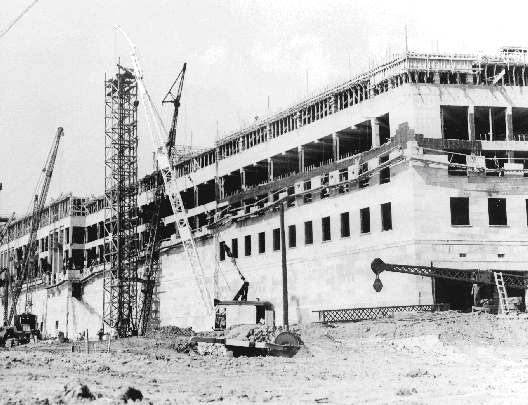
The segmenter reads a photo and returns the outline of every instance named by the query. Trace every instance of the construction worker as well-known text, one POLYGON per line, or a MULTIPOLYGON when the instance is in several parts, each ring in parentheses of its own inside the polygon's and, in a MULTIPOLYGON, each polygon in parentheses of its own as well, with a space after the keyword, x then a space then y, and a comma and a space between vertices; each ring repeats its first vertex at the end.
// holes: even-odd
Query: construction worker
POLYGON ((97 334, 99 338, 99 341, 102 341, 103 340, 104 332, 103 328, 101 328, 98 332, 97 334))

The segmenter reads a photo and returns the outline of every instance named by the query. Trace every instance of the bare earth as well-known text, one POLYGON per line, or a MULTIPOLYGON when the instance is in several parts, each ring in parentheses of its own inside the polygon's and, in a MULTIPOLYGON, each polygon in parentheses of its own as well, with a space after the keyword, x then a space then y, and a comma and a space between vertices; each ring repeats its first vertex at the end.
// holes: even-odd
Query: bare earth
MULTIPOLYGON (((178 352, 174 340, 161 336, 125 339, 112 343, 111 352, 71 353, 71 345, 41 342, 0 351, 0 404, 51 403, 86 403, 101 404, 130 402, 139 395, 143 395, 143 403, 182 404, 202 402, 245 403, 429 404, 479 404, 526 403, 528 394, 528 318, 502 319, 489 315, 460 314, 444 312, 435 314, 403 314, 392 319, 326 325, 314 324, 294 328, 307 346, 292 358, 262 357, 234 358, 178 352)), ((188 336, 176 339, 185 342, 188 336)))

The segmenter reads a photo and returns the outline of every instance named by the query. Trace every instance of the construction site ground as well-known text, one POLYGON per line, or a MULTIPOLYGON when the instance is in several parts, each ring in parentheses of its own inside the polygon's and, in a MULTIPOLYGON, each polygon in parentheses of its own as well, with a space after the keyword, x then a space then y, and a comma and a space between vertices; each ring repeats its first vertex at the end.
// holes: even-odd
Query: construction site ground
POLYGON ((141 398, 144 403, 180 404, 206 402, 241 403, 432 404, 484 404, 525 403, 528 390, 528 318, 504 319, 488 314, 461 314, 453 312, 433 313, 400 314, 392 318, 351 323, 313 324, 292 327, 301 337, 306 346, 293 358, 271 357, 244 357, 230 358, 217 355, 199 355, 188 343, 188 333, 168 332, 152 333, 149 338, 139 337, 111 341, 111 353, 106 352, 106 343, 90 353, 71 353, 71 344, 39 342, 0 351, 0 404, 37 403, 122 403, 141 398))

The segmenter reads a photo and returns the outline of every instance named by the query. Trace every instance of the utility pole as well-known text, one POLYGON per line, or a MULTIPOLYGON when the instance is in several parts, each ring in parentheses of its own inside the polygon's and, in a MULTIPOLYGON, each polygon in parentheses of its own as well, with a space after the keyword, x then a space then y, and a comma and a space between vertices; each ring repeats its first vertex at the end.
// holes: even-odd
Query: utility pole
POLYGON ((284 215, 284 202, 281 202, 279 206, 280 218, 280 227, 282 262, 282 269, 283 291, 283 325, 286 330, 289 330, 288 313, 288 288, 287 269, 286 246, 285 234, 284 215))

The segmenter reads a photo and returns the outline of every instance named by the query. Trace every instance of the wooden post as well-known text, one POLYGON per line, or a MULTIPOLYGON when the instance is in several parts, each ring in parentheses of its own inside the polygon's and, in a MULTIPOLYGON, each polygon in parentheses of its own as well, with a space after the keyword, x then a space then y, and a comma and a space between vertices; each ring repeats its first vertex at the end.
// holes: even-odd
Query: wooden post
POLYGON ((108 337, 108 353, 110 353, 111 341, 111 334, 109 334, 108 337))
POLYGON ((86 353, 89 354, 89 341, 88 328, 86 331, 86 353))
POLYGON ((282 264, 283 293, 283 325, 287 331, 289 329, 288 314, 288 294, 287 271, 286 244, 285 236, 284 213, 284 202, 281 202, 279 207, 280 217, 280 228, 281 242, 282 264))

